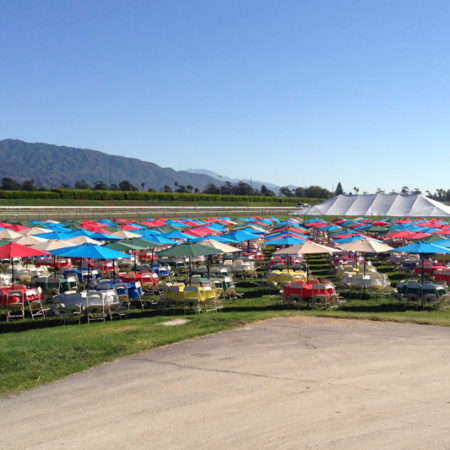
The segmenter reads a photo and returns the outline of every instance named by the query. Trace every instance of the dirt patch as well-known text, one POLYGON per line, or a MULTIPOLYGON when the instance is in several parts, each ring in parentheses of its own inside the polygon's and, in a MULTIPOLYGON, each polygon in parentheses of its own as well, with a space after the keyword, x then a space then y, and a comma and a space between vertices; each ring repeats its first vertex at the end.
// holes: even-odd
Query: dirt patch
POLYGON ((171 320, 159 323, 159 325, 170 326, 174 326, 183 325, 190 322, 192 320, 188 319, 175 319, 171 320))

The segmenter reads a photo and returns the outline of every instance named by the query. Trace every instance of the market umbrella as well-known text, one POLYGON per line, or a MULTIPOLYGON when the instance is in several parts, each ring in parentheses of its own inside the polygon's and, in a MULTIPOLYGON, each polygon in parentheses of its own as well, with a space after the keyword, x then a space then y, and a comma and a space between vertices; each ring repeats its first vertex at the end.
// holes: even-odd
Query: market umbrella
MULTIPOLYGON (((206 239, 202 241, 202 245, 203 245, 216 249, 220 250, 224 253, 232 253, 241 252, 241 249, 239 249, 230 245, 211 239, 206 239)), ((211 255, 208 255, 208 277, 209 279, 210 271, 211 255)))
MULTIPOLYGON (((153 261, 153 249, 162 245, 158 242, 152 241, 150 237, 144 237, 142 238, 133 238, 125 240, 122 242, 135 246, 139 250, 148 249, 152 248, 152 263, 153 261)), ((136 256, 134 252, 134 265, 136 269, 136 256)), ((171 244, 173 244, 172 240, 171 242, 170 240, 171 244)))
POLYGON ((7 229, 1 229, 0 232, 0 238, 10 240, 16 239, 22 237, 23 237, 23 235, 15 231, 7 229))
POLYGON ((28 257, 41 256, 48 255, 48 253, 44 251, 39 250, 19 244, 15 243, 9 243, 0 247, 0 259, 5 258, 9 258, 11 263, 12 273, 12 287, 14 284, 14 267, 12 259, 15 257, 28 257))
MULTIPOLYGON (((120 242, 116 242, 108 244, 105 245, 106 248, 112 249, 118 251, 131 251, 133 252, 134 260, 134 268, 136 271, 136 256, 135 251, 142 249, 144 247, 137 245, 135 245, 129 242, 123 240, 120 242)), ((114 276, 115 274, 115 269, 114 271, 114 276)))
POLYGON ((20 236, 22 237, 13 240, 13 242, 17 243, 22 245, 31 246, 35 244, 43 243, 47 241, 47 239, 34 236, 20 236))
POLYGON ((114 236, 125 239, 139 237, 141 237, 141 234, 140 234, 122 229, 111 234, 114 236))
POLYGON ((204 245, 188 241, 179 245, 175 245, 170 248, 157 252, 158 256, 181 256, 189 258, 189 283, 191 283, 191 258, 194 257, 211 255, 224 253, 222 252, 224 251, 204 245))
MULTIPOLYGON (((295 236, 282 236, 280 237, 266 240, 262 245, 271 245, 280 246, 278 245, 290 246, 298 244, 304 242, 306 239, 294 237, 295 236)), ((292 255, 288 254, 288 261, 287 268, 290 269, 291 263, 291 256, 292 255)))
POLYGON ((88 269, 89 273, 88 280, 90 277, 90 259, 105 260, 112 260, 114 261, 119 258, 130 258, 131 256, 127 254, 102 246, 95 244, 88 243, 80 245, 72 247, 57 249, 49 252, 55 255, 65 257, 88 258, 88 269))
MULTIPOLYGON (((307 259, 309 254, 320 254, 327 253, 329 254, 339 252, 337 249, 319 244, 312 241, 304 241, 304 242, 285 248, 279 250, 273 253, 275 255, 281 254, 290 255, 298 255, 296 256, 305 255, 307 259)), ((307 282, 309 279, 309 274, 308 259, 307 262, 307 282)))
MULTIPOLYGON (((378 240, 364 238, 356 241, 338 244, 337 243, 338 247, 346 251, 350 251, 362 253, 380 253, 387 252, 393 249, 392 247, 382 242, 376 241, 378 240)), ((364 257, 364 270, 363 275, 367 274, 366 273, 366 260, 364 257)), ((364 286, 364 295, 365 293, 365 284, 364 286)))
MULTIPOLYGON (((450 249, 443 246, 440 246, 432 243, 422 242, 417 242, 417 243, 395 248, 390 251, 395 252, 401 252, 419 254, 421 259, 421 281, 422 287, 424 282, 424 261, 425 257, 437 254, 445 254, 450 253, 450 249)), ((424 307, 423 296, 422 297, 422 308, 424 307)))
POLYGON ((78 246, 82 245, 87 244, 99 245, 99 242, 96 240, 86 236, 76 236, 78 237, 67 238, 63 240, 66 241, 74 245, 74 246, 78 246))
MULTIPOLYGON (((50 252, 48 251, 52 250, 69 247, 73 247, 75 245, 71 243, 66 241, 56 239, 54 240, 45 240, 44 242, 38 243, 31 245, 31 247, 35 249, 50 252)), ((54 269, 54 273, 56 276, 56 255, 53 255, 54 269)))
POLYGON ((25 230, 20 231, 20 234, 27 236, 31 236, 33 235, 46 233, 51 232, 51 230, 38 227, 31 227, 33 228, 28 228, 25 230))

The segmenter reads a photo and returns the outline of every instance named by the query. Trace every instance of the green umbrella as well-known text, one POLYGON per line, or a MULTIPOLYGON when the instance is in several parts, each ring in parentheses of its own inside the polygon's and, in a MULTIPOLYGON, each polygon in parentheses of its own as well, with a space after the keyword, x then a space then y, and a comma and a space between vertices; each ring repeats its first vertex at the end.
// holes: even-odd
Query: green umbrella
POLYGON ((151 229, 158 231, 162 233, 167 233, 173 231, 179 231, 179 229, 173 226, 169 225, 164 225, 164 226, 153 228, 151 229))
POLYGON ((191 258, 194 257, 211 255, 224 253, 223 251, 197 243, 193 243, 189 241, 178 245, 175 245, 170 248, 157 252, 158 256, 178 256, 189 257, 189 283, 191 283, 191 258))
POLYGON ((429 242, 441 241, 442 240, 446 238, 445 236, 437 234, 433 234, 429 237, 424 239, 424 241, 429 242))
POLYGON ((109 243, 104 245, 104 247, 114 250, 119 251, 132 251, 141 249, 141 247, 130 244, 123 242, 112 242, 114 243, 109 243))
POLYGON ((154 242, 153 241, 141 238, 130 238, 132 239, 127 239, 123 241, 122 242, 128 245, 132 245, 137 247, 139 249, 146 249, 161 246, 161 244, 154 242))
POLYGON ((2 239, 0 239, 0 247, 7 244, 8 242, 9 244, 9 241, 2 239))
POLYGON ((381 233, 379 234, 386 233, 391 230, 389 229, 391 228, 384 226, 373 226, 369 228, 368 227, 367 231, 381 233))
MULTIPOLYGON (((134 267, 136 270, 136 256, 134 252, 136 250, 140 250, 142 247, 121 241, 119 242, 115 242, 104 245, 104 247, 114 250, 123 252, 126 251, 133 251, 134 263, 134 267)), ((115 270, 114 273, 115 275, 115 270)))

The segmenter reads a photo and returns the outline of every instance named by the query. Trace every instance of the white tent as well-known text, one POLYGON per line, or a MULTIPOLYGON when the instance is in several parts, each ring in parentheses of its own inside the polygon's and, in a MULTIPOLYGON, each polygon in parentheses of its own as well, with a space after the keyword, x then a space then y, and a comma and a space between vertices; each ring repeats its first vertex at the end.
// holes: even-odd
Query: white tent
POLYGON ((375 216, 398 217, 450 217, 450 207, 420 194, 408 195, 377 193, 379 194, 357 195, 339 195, 320 204, 294 211, 291 215, 308 216, 375 216))

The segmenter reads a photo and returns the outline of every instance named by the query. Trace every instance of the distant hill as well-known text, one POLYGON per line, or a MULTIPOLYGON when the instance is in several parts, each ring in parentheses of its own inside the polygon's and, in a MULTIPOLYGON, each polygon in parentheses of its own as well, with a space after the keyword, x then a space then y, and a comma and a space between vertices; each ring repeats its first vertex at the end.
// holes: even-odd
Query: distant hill
POLYGON ((173 190, 175 181, 182 185, 190 185, 196 188, 203 189, 210 183, 217 184, 221 181, 205 174, 190 173, 186 171, 176 171, 171 168, 163 168, 153 163, 131 158, 106 154, 99 151, 39 143, 28 143, 18 140, 6 139, 0 141, 0 178, 9 177, 21 182, 27 179, 34 179, 36 185, 54 187, 66 183, 73 186, 76 181, 83 179, 92 186, 95 182, 102 181, 107 184, 113 183, 117 184, 126 179, 141 190, 141 183, 145 183, 145 191, 149 188, 160 190, 163 185, 169 185, 173 190))
MULTIPOLYGON (((241 179, 231 178, 226 176, 222 176, 212 171, 205 169, 188 169, 187 172, 191 173, 195 173, 199 174, 208 175, 216 179, 220 185, 226 183, 224 182, 229 182, 233 184, 238 183, 236 182, 242 181, 250 185, 256 189, 260 189, 263 184, 269 189, 277 193, 279 192, 280 186, 272 183, 257 180, 249 179, 241 179)), ((288 185, 289 189, 294 189, 297 187, 292 185, 288 185)))

